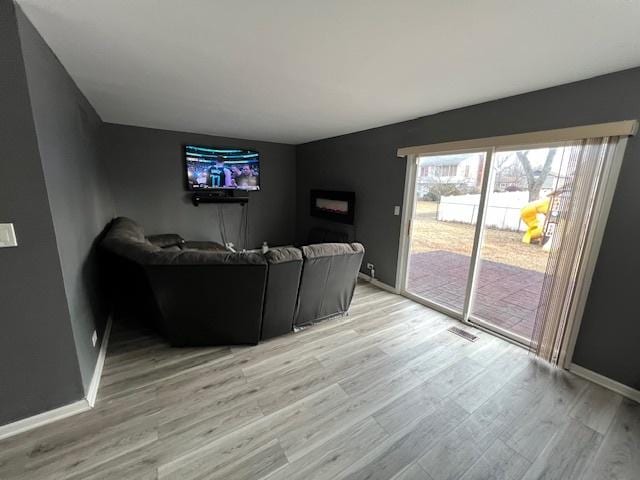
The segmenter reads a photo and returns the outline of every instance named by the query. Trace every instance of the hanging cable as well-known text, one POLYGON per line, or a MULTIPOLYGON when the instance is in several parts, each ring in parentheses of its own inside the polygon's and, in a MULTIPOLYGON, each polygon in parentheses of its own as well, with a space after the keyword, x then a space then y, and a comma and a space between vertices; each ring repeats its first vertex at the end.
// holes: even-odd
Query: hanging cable
POLYGON ((227 235, 225 222, 224 215, 221 204, 218 204, 218 212, 219 228, 223 244, 226 247, 228 244, 228 239, 227 235))
POLYGON ((249 204, 248 201, 245 205, 244 216, 245 214, 245 248, 246 250, 249 246, 249 204))
MULTIPOLYGON (((239 228, 237 238, 238 243, 237 248, 239 251, 244 247, 241 245, 243 242, 243 230, 244 216, 244 212, 241 212, 239 224, 239 228)), ((241 203, 241 208, 245 208, 244 207, 241 203)))
POLYGON ((225 244, 224 235, 222 231, 222 226, 220 212, 220 205, 216 205, 216 209, 218 222, 218 228, 220 236, 221 242, 223 245, 225 244))
MULTIPOLYGON (((235 246, 236 250, 244 250, 248 249, 249 243, 249 219, 248 202, 244 203, 241 203, 242 210, 238 227, 237 242, 235 246)), ((219 230, 222 243, 226 248, 229 244, 229 239, 224 215, 223 204, 217 204, 217 211, 219 230)))

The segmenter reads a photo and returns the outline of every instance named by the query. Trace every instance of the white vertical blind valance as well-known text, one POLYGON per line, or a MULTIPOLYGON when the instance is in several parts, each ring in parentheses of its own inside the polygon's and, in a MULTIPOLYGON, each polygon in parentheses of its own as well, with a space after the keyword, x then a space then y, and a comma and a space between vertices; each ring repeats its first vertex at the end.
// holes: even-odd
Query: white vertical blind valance
POLYGON ((456 141, 417 146, 402 147, 397 150, 397 156, 402 157, 410 155, 416 155, 440 153, 449 153, 462 150, 478 149, 491 147, 496 149, 509 148, 514 148, 525 145, 529 146, 533 145, 579 141, 584 139, 623 136, 634 136, 638 130, 638 120, 626 120, 622 121, 590 125, 541 131, 456 141))

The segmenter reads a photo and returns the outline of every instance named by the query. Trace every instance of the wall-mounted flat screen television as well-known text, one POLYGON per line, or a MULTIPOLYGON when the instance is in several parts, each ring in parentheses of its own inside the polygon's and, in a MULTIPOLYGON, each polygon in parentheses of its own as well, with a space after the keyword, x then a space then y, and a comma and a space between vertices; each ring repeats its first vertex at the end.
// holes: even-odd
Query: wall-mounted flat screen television
POLYGON ((220 148, 192 145, 184 145, 184 157, 186 173, 187 189, 191 191, 203 191, 220 189, 237 190, 260 190, 260 174, 259 155, 257 151, 242 149, 220 148))

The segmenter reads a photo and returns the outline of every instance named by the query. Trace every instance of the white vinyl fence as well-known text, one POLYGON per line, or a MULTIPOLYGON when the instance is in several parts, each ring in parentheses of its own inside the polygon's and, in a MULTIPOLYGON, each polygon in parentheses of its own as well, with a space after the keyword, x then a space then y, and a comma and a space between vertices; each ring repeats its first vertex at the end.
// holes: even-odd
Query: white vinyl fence
MULTIPOLYGON (((516 192, 495 192, 490 195, 486 218, 486 226, 493 228, 516 231, 526 231, 526 225, 520 220, 520 209, 529 202, 527 190, 516 192)), ((437 220, 472 224, 476 223, 478 208, 480 200, 480 194, 469 194, 466 195, 442 196, 438 205, 437 220)))

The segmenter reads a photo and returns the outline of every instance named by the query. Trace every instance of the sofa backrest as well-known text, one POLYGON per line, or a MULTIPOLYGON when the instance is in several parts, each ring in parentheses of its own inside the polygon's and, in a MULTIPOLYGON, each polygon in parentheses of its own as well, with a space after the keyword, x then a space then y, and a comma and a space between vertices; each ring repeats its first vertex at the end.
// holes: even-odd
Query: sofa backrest
POLYGON ((191 249, 170 249, 164 248, 158 243, 153 243, 147 239, 141 226, 131 219, 124 217, 114 219, 111 226, 101 242, 102 247, 113 253, 142 265, 239 265, 243 264, 266 265, 266 261, 260 253, 250 252, 238 252, 218 251, 191 249))
POLYGON ((359 270, 364 254, 364 247, 358 243, 347 244, 343 243, 326 243, 304 246, 301 248, 304 259, 299 291, 295 325, 299 326, 311 323, 330 316, 346 312, 350 305, 352 299, 359 270))
POLYGON ((147 240, 141 227, 130 219, 117 218, 101 242, 104 251, 112 257, 112 267, 111 283, 115 286, 114 303, 122 306, 121 310, 132 312, 140 319, 152 322, 163 331, 173 345, 198 345, 255 343, 259 341, 267 268, 267 260, 259 253, 240 253, 209 251, 190 249, 163 249, 147 240))
POLYGON ((174 346, 253 344, 259 343, 267 272, 266 262, 262 264, 255 263, 235 264, 201 264, 145 265, 144 269, 161 315, 158 319, 158 323, 174 346))
POLYGON ((301 250, 293 247, 281 247, 270 249, 265 255, 268 265, 267 284, 264 303, 261 339, 266 339, 291 332, 293 325, 303 259, 301 250))

